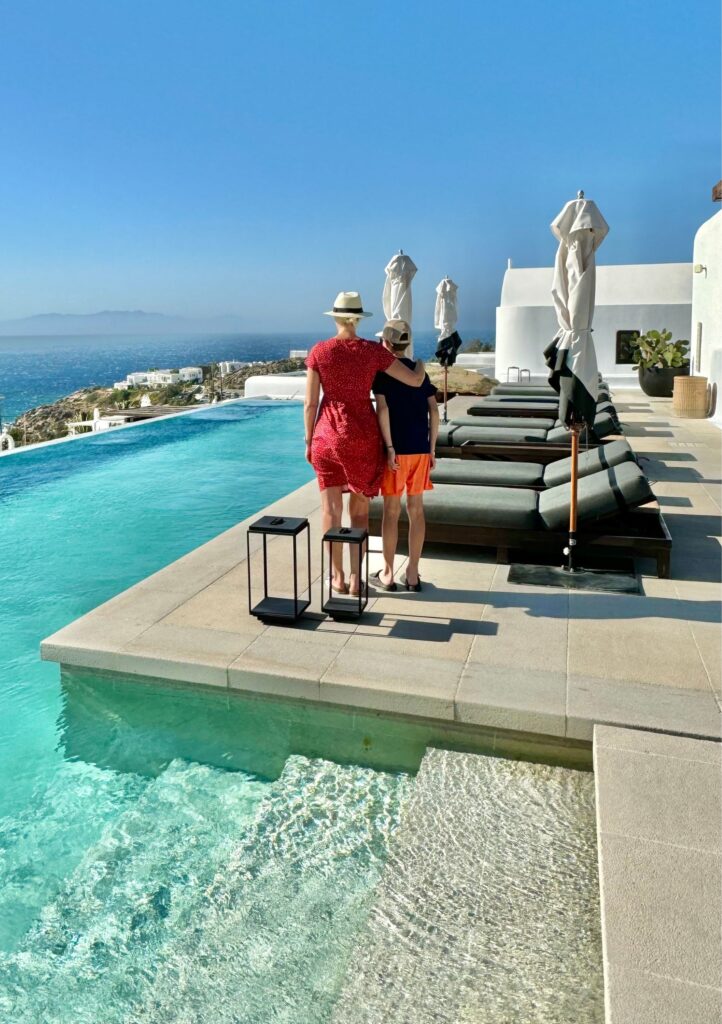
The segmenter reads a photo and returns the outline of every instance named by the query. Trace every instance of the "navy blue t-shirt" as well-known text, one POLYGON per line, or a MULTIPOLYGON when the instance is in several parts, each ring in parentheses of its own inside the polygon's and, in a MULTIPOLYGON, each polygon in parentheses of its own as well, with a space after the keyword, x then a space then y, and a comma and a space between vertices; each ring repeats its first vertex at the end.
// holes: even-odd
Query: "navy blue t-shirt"
MULTIPOLYGON (((436 394, 436 389, 426 374, 421 386, 417 388, 406 385, 383 372, 376 374, 372 388, 374 394, 385 396, 389 411, 391 435, 396 455, 430 454, 428 398, 436 394)), ((413 370, 417 364, 408 358, 404 358, 400 361, 413 370)))

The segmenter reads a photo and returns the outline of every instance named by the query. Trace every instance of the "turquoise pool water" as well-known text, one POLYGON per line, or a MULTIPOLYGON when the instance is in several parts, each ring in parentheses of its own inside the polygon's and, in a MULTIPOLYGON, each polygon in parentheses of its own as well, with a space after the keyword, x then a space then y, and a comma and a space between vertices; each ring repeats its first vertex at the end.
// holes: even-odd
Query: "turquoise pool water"
MULTIPOLYGON (((184 969, 183 952, 203 923, 214 934, 214 917, 240 887, 253 890, 253 949, 229 941, 226 950, 244 958, 247 969, 232 990, 248 1009, 242 1020, 286 1019, 267 1016, 269 984, 290 1007, 288 1020, 321 1020, 306 1004, 311 999, 321 1012, 343 958, 343 935, 350 934, 383 857, 406 781, 404 775, 336 765, 317 756, 274 757, 274 740, 259 725, 241 741, 215 726, 214 702, 190 694, 136 705, 137 717, 121 728, 118 709, 105 700, 109 684, 91 690, 60 681, 57 666, 39 662, 40 639, 311 478, 302 450, 302 413, 299 406, 243 402, 0 459, 0 779, 0 1020, 19 1024, 222 1019, 211 995, 214 974, 202 1007, 189 995, 183 1009, 166 1007, 184 969), (179 716, 193 723, 190 748, 177 728, 179 716), (289 869, 289 850, 304 868, 302 881, 289 869), (311 941, 318 951, 317 970, 304 952, 311 941), (294 972, 303 953, 307 982, 294 972)), ((223 927, 232 929, 233 915, 225 915, 223 927)))

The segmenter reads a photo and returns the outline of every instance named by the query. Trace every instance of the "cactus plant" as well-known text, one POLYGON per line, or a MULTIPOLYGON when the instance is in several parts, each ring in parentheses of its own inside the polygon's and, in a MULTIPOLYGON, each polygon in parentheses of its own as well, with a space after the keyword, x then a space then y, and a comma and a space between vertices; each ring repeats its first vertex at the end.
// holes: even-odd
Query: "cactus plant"
POLYGON ((662 331, 650 330, 643 335, 635 334, 630 341, 634 349, 633 358, 640 370, 678 368, 682 367, 690 361, 687 355, 689 348, 689 342, 685 340, 670 341, 673 333, 664 328, 662 331))

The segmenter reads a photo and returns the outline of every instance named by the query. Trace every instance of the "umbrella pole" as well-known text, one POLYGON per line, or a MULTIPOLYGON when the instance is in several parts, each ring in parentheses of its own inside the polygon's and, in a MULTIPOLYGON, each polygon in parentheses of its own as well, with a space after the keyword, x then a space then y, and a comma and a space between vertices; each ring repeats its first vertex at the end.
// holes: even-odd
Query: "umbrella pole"
POLYGON ((575 572, 574 557, 574 549, 576 545, 577 515, 578 469, 579 435, 580 428, 577 423, 573 423, 571 429, 572 433, 571 446, 571 495, 570 506, 569 539, 568 546, 565 552, 568 557, 567 572, 575 572))
POLYGON ((444 365, 444 407, 443 422, 444 424, 448 423, 447 403, 448 399, 448 366, 444 365))

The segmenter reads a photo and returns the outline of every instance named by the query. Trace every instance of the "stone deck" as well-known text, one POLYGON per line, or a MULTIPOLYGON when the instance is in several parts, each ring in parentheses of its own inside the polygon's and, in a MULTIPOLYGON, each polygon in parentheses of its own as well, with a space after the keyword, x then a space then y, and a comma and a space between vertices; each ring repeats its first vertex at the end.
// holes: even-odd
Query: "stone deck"
MULTIPOLYGON (((419 595, 372 593, 366 614, 358 623, 335 623, 321 616, 319 607, 320 533, 319 496, 314 482, 269 507, 268 513, 308 516, 312 527, 313 612, 296 627, 265 626, 247 613, 246 523, 240 524, 43 641, 42 657, 67 665, 374 710, 589 741, 596 723, 638 727, 704 738, 719 738, 722 691, 720 664, 720 513, 722 502, 719 430, 709 422, 674 419, 669 401, 653 401, 636 392, 620 392, 615 397, 630 443, 650 460, 646 465, 674 540, 671 580, 643 577, 644 596, 605 595, 509 585, 507 566, 497 566, 489 551, 430 548, 421 567, 426 589, 419 595)), ((288 541, 271 540, 268 561, 279 574, 289 571, 288 541)), ((251 569, 258 579, 260 544, 254 537, 251 569)), ((371 558, 372 570, 380 565, 377 540, 371 558)))

